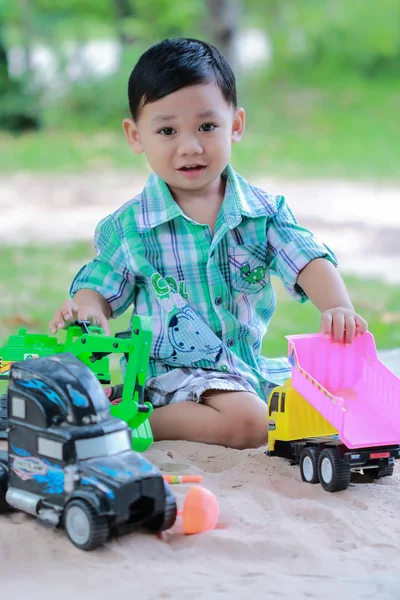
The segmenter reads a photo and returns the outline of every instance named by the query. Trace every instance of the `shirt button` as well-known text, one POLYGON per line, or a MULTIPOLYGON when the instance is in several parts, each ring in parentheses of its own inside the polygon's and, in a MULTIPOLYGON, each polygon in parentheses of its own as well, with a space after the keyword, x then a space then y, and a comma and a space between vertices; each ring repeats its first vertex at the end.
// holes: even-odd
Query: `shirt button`
POLYGON ((232 348, 234 344, 234 340, 233 339, 229 339, 227 343, 228 347, 231 348, 232 348))
POLYGON ((218 297, 215 298, 215 303, 216 305, 220 305, 222 302, 222 298, 218 296, 218 297))

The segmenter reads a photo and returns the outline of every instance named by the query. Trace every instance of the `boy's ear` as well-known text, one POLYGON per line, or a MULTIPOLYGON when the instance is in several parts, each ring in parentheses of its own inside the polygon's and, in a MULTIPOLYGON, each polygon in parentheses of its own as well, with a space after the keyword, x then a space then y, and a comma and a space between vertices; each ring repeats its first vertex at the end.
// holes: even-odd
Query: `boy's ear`
POLYGON ((245 113, 244 108, 238 107, 235 112, 235 113, 232 125, 232 142, 235 143, 239 142, 244 133, 245 125, 245 113))
POLYGON ((140 154, 144 152, 144 149, 142 144, 140 135, 136 124, 131 118, 127 118, 123 120, 123 128, 127 141, 134 153, 140 154))

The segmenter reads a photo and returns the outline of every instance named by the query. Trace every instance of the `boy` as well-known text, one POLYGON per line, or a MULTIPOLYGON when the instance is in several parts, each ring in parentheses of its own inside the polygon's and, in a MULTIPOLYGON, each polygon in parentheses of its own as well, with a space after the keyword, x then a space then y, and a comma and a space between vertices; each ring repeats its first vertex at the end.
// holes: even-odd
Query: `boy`
POLYGON ((354 310, 344 284, 337 270, 335 255, 308 231, 297 224, 283 197, 273 197, 248 183, 230 167, 231 144, 239 142, 244 132, 245 112, 237 105, 235 78, 230 66, 216 48, 201 41, 183 38, 164 40, 144 53, 131 73, 128 89, 131 117, 124 120, 123 127, 127 141, 135 154, 144 153, 153 171, 141 194, 101 221, 95 232, 96 258, 82 268, 73 281, 70 292, 72 299, 65 301, 50 323, 53 333, 78 319, 87 319, 109 331, 108 319, 116 317, 133 305, 136 314, 152 316, 153 340, 145 397, 156 407, 150 420, 155 439, 182 439, 239 448, 259 447, 267 442, 267 399, 272 385, 281 383, 290 375, 286 359, 268 359, 260 356, 261 342, 275 309, 275 299, 270 280, 271 273, 279 275, 289 293, 300 301, 311 300, 321 312, 321 330, 338 342, 351 343, 355 335, 366 331, 367 324, 354 310))

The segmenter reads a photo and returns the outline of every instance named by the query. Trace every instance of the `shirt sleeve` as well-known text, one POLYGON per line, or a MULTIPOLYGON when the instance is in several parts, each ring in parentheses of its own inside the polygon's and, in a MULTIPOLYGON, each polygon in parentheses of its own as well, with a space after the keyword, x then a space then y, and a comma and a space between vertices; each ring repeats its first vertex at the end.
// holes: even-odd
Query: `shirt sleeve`
POLYGON ((127 310, 134 300, 135 286, 135 278, 133 273, 129 270, 124 250, 124 243, 116 229, 115 218, 111 215, 102 220, 96 227, 94 243, 97 255, 93 260, 82 267, 75 277, 70 288, 71 298, 81 289, 93 289, 103 296, 110 306, 112 317, 117 317, 127 310))
POLYGON ((283 196, 277 196, 276 201, 277 212, 268 223, 267 236, 269 267, 271 273, 279 276, 289 294, 300 302, 305 302, 308 298, 300 286, 296 283, 298 275, 303 268, 314 259, 323 258, 331 261, 336 267, 338 263, 335 254, 309 230, 299 225, 286 202, 283 196))

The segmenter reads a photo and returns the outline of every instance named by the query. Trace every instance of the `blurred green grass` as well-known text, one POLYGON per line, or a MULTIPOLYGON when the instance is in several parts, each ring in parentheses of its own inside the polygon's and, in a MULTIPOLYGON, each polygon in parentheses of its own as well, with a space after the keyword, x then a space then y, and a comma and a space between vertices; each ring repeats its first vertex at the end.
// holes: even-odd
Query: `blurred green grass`
MULTIPOLYGON (((247 111, 247 130, 241 143, 233 146, 233 160, 235 167, 246 174, 268 174, 292 177, 338 177, 394 180, 399 179, 398 165, 400 161, 400 121, 398 117, 400 106, 400 88, 396 79, 346 79, 338 77, 297 82, 250 75, 239 80, 239 99, 247 111)), ((121 125, 125 102, 124 98, 115 103, 114 109, 105 115, 93 113, 80 118, 76 107, 71 115, 65 114, 61 105, 58 110, 58 120, 54 120, 54 108, 47 128, 35 133, 18 136, 0 134, 0 173, 19 171, 37 171, 80 172, 99 169, 143 169, 146 159, 132 155, 123 135, 121 125)), ((99 112, 103 102, 98 102, 99 112)))
MULTIPOLYGON (((0 304, 0 344, 5 343, 9 335, 16 332, 20 326, 25 327, 31 332, 44 333, 48 332, 48 323, 55 310, 67 296, 70 283, 74 275, 84 262, 92 257, 93 251, 89 243, 75 243, 47 246, 11 247, 2 247, 2 260, 0 264, 0 292, 2 300, 0 304)), ((400 286, 387 284, 373 280, 346 276, 346 282, 356 307, 368 321, 370 329, 374 335, 379 349, 387 349, 400 346, 400 286)), ((318 330, 319 322, 319 313, 310 302, 301 305, 288 296, 279 280, 274 277, 274 286, 276 293, 278 306, 263 346, 264 354, 271 356, 286 355, 287 347, 285 336, 290 334, 314 332, 318 330)), ((112 332, 124 330, 128 326, 129 311, 111 323, 112 332)))

